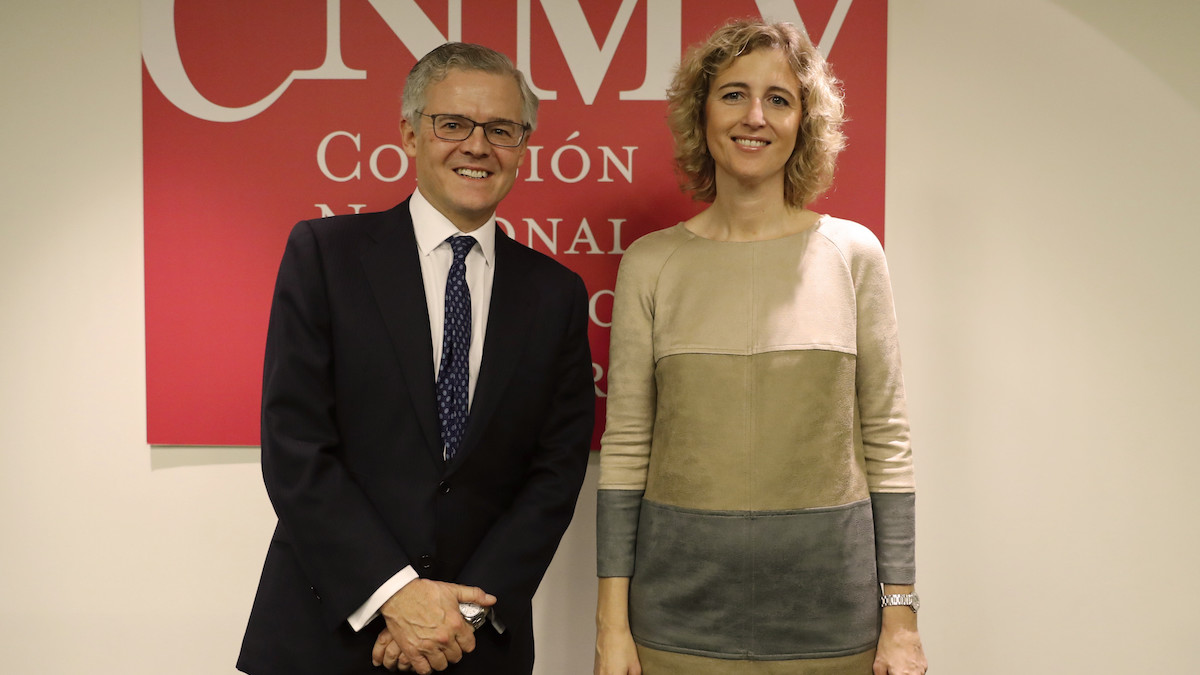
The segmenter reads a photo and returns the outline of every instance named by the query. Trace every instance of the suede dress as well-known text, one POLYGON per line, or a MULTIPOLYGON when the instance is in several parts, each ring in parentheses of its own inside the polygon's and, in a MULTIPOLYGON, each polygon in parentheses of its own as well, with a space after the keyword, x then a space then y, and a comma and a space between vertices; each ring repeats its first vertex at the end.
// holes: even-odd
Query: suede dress
POLYGON ((880 628, 879 583, 914 584, 915 484, 891 286, 882 247, 867 227, 825 215, 812 228, 775 240, 724 243, 696 236, 682 224, 644 236, 628 248, 620 267, 615 292, 608 385, 607 424, 602 443, 598 499, 598 572, 601 577, 631 577, 629 619, 645 675, 768 674, 869 675, 880 628))

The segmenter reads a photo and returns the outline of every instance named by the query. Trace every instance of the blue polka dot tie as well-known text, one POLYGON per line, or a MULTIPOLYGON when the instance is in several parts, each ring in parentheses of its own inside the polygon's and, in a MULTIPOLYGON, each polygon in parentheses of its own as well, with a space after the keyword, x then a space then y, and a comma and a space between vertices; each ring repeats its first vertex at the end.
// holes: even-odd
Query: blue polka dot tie
POLYGON ((469 352, 471 341, 471 300, 466 278, 466 256, 477 241, 471 236, 457 236, 447 239, 453 250, 453 258, 446 283, 443 340, 437 384, 437 401, 446 460, 451 459, 459 448, 468 419, 469 391, 469 352))

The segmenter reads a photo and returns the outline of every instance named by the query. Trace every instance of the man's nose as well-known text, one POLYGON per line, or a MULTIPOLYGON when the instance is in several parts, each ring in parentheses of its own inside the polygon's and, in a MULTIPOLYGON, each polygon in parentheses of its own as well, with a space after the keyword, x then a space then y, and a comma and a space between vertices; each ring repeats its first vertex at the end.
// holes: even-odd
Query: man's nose
POLYGON ((460 149, 471 154, 486 154, 490 152, 491 148, 491 143, 486 139, 485 128, 481 125, 476 125, 471 131, 467 138, 460 142, 460 149))

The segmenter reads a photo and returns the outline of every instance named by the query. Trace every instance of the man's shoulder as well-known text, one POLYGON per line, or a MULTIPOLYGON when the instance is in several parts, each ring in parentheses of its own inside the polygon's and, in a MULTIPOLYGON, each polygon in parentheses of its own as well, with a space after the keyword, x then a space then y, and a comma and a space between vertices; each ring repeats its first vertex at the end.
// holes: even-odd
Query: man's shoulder
POLYGON ((406 229, 405 224, 411 222, 406 202, 385 211, 335 215, 298 222, 290 232, 287 242, 288 248, 304 251, 310 251, 320 259, 337 260, 349 257, 357 257, 381 244, 395 246, 413 238, 411 224, 406 229))
POLYGON ((528 247, 515 241, 502 232, 497 232, 496 244, 498 256, 502 256, 507 260, 499 264, 511 264, 506 261, 511 260, 513 265, 535 275, 561 281, 567 281, 580 278, 577 273, 558 260, 546 254, 528 247))
POLYGON ((408 210, 408 204, 407 200, 391 208, 383 211, 348 214, 337 214, 320 218, 302 221, 297 224, 297 228, 305 228, 310 230, 319 237, 334 237, 357 234, 370 231, 401 218, 411 220, 408 210))

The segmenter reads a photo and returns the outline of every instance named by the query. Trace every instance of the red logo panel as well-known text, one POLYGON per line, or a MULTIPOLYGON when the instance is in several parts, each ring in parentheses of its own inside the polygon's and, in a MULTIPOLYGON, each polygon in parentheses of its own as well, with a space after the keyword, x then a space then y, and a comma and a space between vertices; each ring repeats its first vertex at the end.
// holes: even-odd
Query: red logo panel
POLYGON ((621 253, 635 238, 685 219, 703 207, 678 191, 663 96, 681 52, 731 17, 758 15, 804 24, 846 85, 849 146, 842 156, 834 189, 815 208, 864 223, 883 235, 887 1, 878 0, 400 0, 297 0, 284 6, 269 0, 143 0, 143 75, 148 441, 152 444, 257 445, 262 358, 272 287, 286 236, 295 221, 326 215, 388 209, 414 189, 414 168, 398 147, 399 100, 405 77, 417 58, 445 40, 475 41, 506 53, 517 62, 542 100, 539 125, 513 191, 500 207, 501 226, 519 242, 551 254, 582 275, 591 293, 591 337, 598 398, 598 419, 603 421, 612 290, 621 253))

